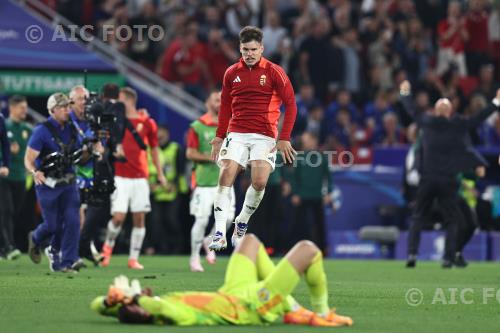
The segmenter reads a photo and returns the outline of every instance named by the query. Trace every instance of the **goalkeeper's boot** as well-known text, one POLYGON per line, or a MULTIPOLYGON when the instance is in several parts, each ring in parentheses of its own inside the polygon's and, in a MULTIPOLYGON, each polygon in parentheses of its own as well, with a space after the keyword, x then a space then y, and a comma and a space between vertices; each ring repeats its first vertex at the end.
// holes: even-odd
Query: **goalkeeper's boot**
POLYGON ((190 258, 190 268, 191 272, 204 272, 204 270, 200 262, 200 260, 199 256, 195 258, 190 258))
POLYGON ((347 326, 353 326, 353 321, 350 317, 346 316, 339 315, 335 313, 335 309, 331 309, 326 315, 314 314, 310 321, 309 325, 312 326, 334 327, 347 326))
POLYGON ((102 248, 102 254, 103 258, 100 264, 102 267, 106 267, 109 266, 113 250, 113 247, 110 246, 105 243, 102 248))
POLYGON ((209 249, 210 237, 205 237, 203 241, 203 247, 206 254, 205 258, 208 263, 212 265, 216 263, 216 256, 215 251, 213 251, 209 249))
POLYGON ((246 233, 248 227, 248 223, 239 222, 237 217, 234 223, 235 224, 233 234, 231 238, 231 240, 233 247, 236 247, 240 242, 246 233))
POLYGON ((216 231, 212 239, 212 241, 210 245, 209 244, 209 249, 212 250, 217 251, 221 251, 227 248, 227 244, 225 235, 221 232, 220 231, 216 231))
POLYGON ((52 272, 56 272, 61 270, 61 261, 59 251, 54 250, 50 245, 49 247, 45 248, 44 252, 47 257, 49 261, 49 268, 52 272))
POLYGON ((314 316, 314 312, 311 311, 301 306, 299 306, 296 310, 288 312, 284 315, 283 320, 285 324, 300 325, 309 325, 310 322, 312 317, 314 316))
POLYGON ((138 270, 143 270, 144 268, 144 266, 139 263, 137 259, 129 259, 128 262, 128 268, 138 270))
POLYGON ((28 234, 28 253, 30 258, 34 263, 39 264, 41 261, 41 251, 38 245, 36 245, 33 239, 33 231, 28 234))

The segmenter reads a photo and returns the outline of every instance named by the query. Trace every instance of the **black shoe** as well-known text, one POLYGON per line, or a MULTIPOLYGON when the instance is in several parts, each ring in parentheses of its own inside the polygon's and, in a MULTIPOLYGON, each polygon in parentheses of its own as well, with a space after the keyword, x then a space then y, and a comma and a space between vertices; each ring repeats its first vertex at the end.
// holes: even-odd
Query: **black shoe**
POLYGON ((28 253, 30 258, 35 264, 39 264, 41 261, 41 251, 39 247, 34 243, 33 238, 33 232, 28 233, 28 253))
POLYGON ((461 253, 457 253, 455 257, 454 264, 456 267, 463 268, 467 267, 468 263, 464 258, 462 254, 461 253))
POLYGON ((415 268, 416 266, 416 255, 410 255, 409 254, 408 259, 406 263, 406 268, 415 268))
POLYGON ((451 269, 453 266, 453 262, 450 260, 445 259, 443 260, 441 265, 443 269, 451 269))
POLYGON ((87 266, 81 258, 78 259, 78 260, 73 263, 70 267, 71 270, 78 271, 82 268, 87 268, 87 266))

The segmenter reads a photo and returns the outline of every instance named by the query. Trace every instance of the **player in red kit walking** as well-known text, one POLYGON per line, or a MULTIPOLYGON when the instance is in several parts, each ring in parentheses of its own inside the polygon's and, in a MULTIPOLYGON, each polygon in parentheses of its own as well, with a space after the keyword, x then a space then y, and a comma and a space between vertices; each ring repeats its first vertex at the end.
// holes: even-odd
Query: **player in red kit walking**
POLYGON ((127 129, 123 138, 123 149, 127 162, 115 164, 115 184, 116 188, 111 198, 111 206, 112 220, 108 222, 106 238, 102 251, 104 259, 100 265, 108 267, 115 242, 118 236, 129 209, 132 213, 133 225, 130 243, 130 252, 128 267, 132 269, 144 269, 138 260, 145 235, 145 214, 151 210, 150 199, 150 191, 148 181, 147 145, 151 148, 150 153, 157 171, 158 179, 162 186, 166 186, 166 181, 160 164, 156 122, 146 114, 140 112, 136 109, 137 97, 136 91, 128 87, 120 89, 119 100, 125 104, 127 123, 127 129))
POLYGON ((218 188, 214 202, 215 230, 209 249, 220 250, 227 248, 225 231, 227 215, 229 213, 231 188, 238 173, 249 165, 251 166, 251 184, 246 193, 242 210, 236 218, 232 241, 233 247, 242 239, 247 229, 249 219, 261 202, 270 173, 274 170, 277 150, 281 152, 286 163, 292 163, 296 153, 290 142, 290 136, 295 120, 297 111, 293 87, 289 79, 281 67, 265 59, 262 55, 264 49, 262 44, 263 34, 259 28, 247 26, 239 34, 241 58, 239 62, 229 67, 224 74, 219 120, 216 136, 212 141, 212 158, 218 161, 220 168, 218 188), (282 129, 277 142, 281 103, 286 109, 282 129))

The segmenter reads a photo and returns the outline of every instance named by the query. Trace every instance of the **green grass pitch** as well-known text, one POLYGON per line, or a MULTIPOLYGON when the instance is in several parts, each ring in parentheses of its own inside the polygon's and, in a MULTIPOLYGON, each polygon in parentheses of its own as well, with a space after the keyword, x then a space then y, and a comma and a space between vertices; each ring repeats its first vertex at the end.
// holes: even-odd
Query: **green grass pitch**
MULTIPOLYGON (((361 261, 327 260, 325 264, 329 282, 331 305, 336 307, 339 313, 352 316, 355 322, 352 328, 334 328, 343 332, 497 332, 500 326, 500 265, 492 263, 473 263, 466 269, 443 270, 436 262, 419 262, 416 270, 405 269, 400 261, 361 261), (424 303, 418 306, 408 306, 405 296, 410 287, 421 289, 424 303)), ((88 268, 73 276, 57 273, 49 273, 45 258, 41 265, 33 265, 25 255, 20 260, 14 262, 0 261, 0 332, 6 333, 17 332, 84 333, 113 332, 212 332, 308 332, 332 330, 284 325, 280 323, 265 327, 188 327, 125 326, 110 318, 101 317, 89 310, 89 303, 96 295, 105 294, 114 276, 121 274, 140 279, 143 286, 151 286, 156 293, 183 290, 215 290, 222 282, 227 258, 220 258, 216 266, 205 265, 206 273, 198 274, 188 272, 188 257, 141 257, 146 269, 142 272, 127 270, 125 256, 114 256, 109 268, 88 268)), ((301 302, 308 306, 307 286, 302 281, 294 295, 301 302)), ((419 301, 414 294, 413 299, 419 301)))

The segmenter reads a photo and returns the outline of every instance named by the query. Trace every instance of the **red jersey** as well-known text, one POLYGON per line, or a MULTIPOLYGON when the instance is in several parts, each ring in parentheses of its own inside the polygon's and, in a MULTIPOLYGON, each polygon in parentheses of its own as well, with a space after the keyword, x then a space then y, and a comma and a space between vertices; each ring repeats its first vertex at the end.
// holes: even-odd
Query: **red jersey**
MULTIPOLYGON (((122 142, 123 148, 127 162, 123 163, 119 162, 115 163, 115 175, 126 178, 148 178, 149 174, 148 167, 147 150, 142 150, 130 131, 126 129, 122 142)), ((144 115, 141 115, 137 118, 128 118, 145 144, 152 148, 158 147, 157 128, 156 122, 148 116, 144 115)))
POLYGON ((437 30, 440 38, 439 43, 441 48, 445 49, 447 48, 451 48, 455 54, 462 53, 464 50, 464 40, 463 40, 459 29, 452 34, 448 39, 444 39, 442 36, 447 32, 450 27, 450 24, 447 19, 444 19, 439 22, 437 30))
POLYGON ((281 67, 262 57, 259 62, 250 68, 245 63, 243 59, 228 68, 224 75, 218 126, 216 136, 224 139, 227 132, 246 133, 254 133, 276 138, 278 133, 278 123, 280 115, 280 107, 283 102, 286 109, 283 125, 279 140, 290 140, 290 135, 295 121, 297 110, 293 88, 289 79, 281 67))

